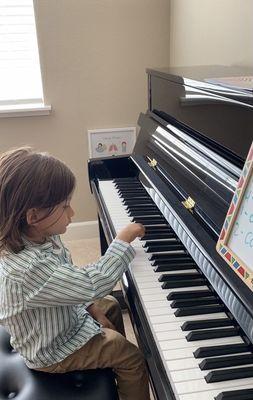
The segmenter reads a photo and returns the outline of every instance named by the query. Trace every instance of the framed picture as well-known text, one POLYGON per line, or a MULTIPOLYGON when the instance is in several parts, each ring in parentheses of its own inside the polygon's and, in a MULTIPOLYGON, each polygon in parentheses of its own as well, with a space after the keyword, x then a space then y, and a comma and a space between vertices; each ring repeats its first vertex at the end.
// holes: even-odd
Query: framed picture
POLYGON ((101 158, 122 155, 128 155, 132 153, 135 144, 136 138, 136 127, 128 127, 126 128, 100 129, 94 130, 88 130, 89 150, 90 158, 101 158))
POLYGON ((253 290, 253 143, 252 143, 241 175, 239 180, 226 217, 216 248, 218 252, 243 281, 245 283, 253 290))

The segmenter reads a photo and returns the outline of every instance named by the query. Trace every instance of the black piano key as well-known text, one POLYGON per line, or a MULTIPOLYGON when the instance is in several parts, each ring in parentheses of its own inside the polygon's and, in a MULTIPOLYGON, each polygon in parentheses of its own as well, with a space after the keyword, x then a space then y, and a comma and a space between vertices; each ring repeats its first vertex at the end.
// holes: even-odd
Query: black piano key
POLYGON ((182 331, 189 331, 201 329, 208 329, 229 326, 233 325, 233 321, 231 319, 227 318, 222 318, 218 319, 203 320, 193 321, 185 321, 181 327, 182 331))
POLYGON ((154 211, 160 211, 158 210, 150 204, 148 205, 144 205, 142 204, 138 206, 137 205, 133 206, 128 206, 127 205, 126 210, 128 213, 137 212, 146 212, 147 210, 154 211))
POLYGON ((147 253, 170 253, 176 251, 184 251, 184 247, 183 244, 179 243, 176 241, 167 241, 166 244, 156 245, 155 243, 146 247, 144 247, 144 251, 147 253))
POLYGON ((129 183, 127 184, 115 184, 115 186, 118 192, 120 191, 121 192, 136 191, 140 190, 145 192, 146 195, 147 193, 145 189, 144 189, 142 185, 133 185, 129 183))
POLYGON ((170 256, 170 254, 153 254, 148 258, 150 262, 151 261, 157 261, 158 263, 162 261, 169 261, 176 257, 177 259, 178 257, 178 262, 180 262, 182 256, 183 257, 188 256, 186 250, 184 249, 185 250, 181 250, 180 253, 173 254, 173 252, 170 256))
POLYGON ((150 216, 157 217, 163 215, 157 211, 151 211, 147 209, 147 210, 142 211, 138 211, 130 212, 128 214, 129 216, 134 218, 137 217, 150 216))
POLYGON ((144 212, 148 210, 155 211, 161 213, 159 209, 153 205, 145 205, 139 204, 141 205, 127 206, 126 209, 129 212, 144 212))
POLYGON ((172 239, 176 237, 174 233, 164 231, 166 232, 160 233, 161 232, 155 233, 149 233, 145 232, 145 234, 142 238, 142 239, 148 241, 146 240, 151 240, 158 239, 156 240, 163 239, 172 239))
POLYGON ((119 199, 120 197, 124 203, 124 200, 126 203, 129 199, 133 200, 132 199, 136 200, 136 204, 139 200, 143 200, 150 199, 144 195, 146 194, 129 192, 128 195, 122 194, 119 195, 119 199))
POLYGON ((127 177, 125 178, 114 178, 113 181, 115 185, 125 185, 136 186, 141 185, 142 188, 143 186, 138 179, 139 178, 127 177))
POLYGON ((177 281, 183 280, 181 281, 187 281, 192 280, 190 281, 198 280, 202 277, 201 276, 198 272, 194 273, 185 273, 179 274, 181 273, 175 274, 161 274, 158 279, 159 282, 163 282, 172 281, 174 280, 177 281))
POLYGON ((187 333, 186 339, 189 343, 191 341, 206 340, 220 338, 237 336, 238 334, 238 328, 236 327, 231 327, 231 328, 211 329, 210 330, 206 329, 201 331, 193 331, 188 334, 187 333))
POLYGON ((177 264, 173 263, 169 264, 167 263, 163 263, 165 264, 156 265, 154 269, 155 272, 164 272, 175 271, 190 270, 194 269, 196 266, 195 264, 193 268, 193 266, 189 264, 183 264, 185 263, 177 264))
POLYGON ((186 264, 191 266, 195 268, 197 266, 195 262, 192 259, 192 258, 187 255, 183 253, 184 254, 172 255, 163 255, 165 256, 161 259, 155 259, 151 261, 151 265, 153 266, 165 264, 169 265, 172 264, 179 265, 179 266, 183 264, 186 265, 186 264))
POLYGON ((151 233, 155 233, 153 232, 157 233, 157 231, 162 232, 168 231, 169 232, 173 232, 175 235, 175 233, 171 227, 168 223, 167 221, 167 224, 165 226, 159 227, 156 226, 152 227, 152 226, 148 228, 148 232, 151 233))
POLYGON ((210 370, 214 369, 232 367, 236 366, 243 365, 253 364, 253 354, 244 354, 242 355, 236 355, 225 357, 220 357, 205 359, 199 364, 200 369, 203 370, 210 370))
POLYGON ((143 203, 147 201, 149 202, 150 200, 151 199, 147 196, 140 194, 135 194, 137 195, 131 194, 133 195, 128 195, 124 196, 123 204, 124 203, 128 203, 130 201, 132 204, 132 201, 135 201, 136 203, 141 202, 143 203))
POLYGON ((153 241, 148 240, 141 246, 145 248, 147 247, 154 246, 165 247, 165 248, 174 244, 180 244, 182 245, 177 237, 173 236, 175 237, 168 238, 167 240, 157 240, 153 241))
POLYGON ((205 377, 206 382, 208 383, 219 382, 230 380, 241 379, 249 378, 253 377, 253 367, 243 367, 244 368, 223 369, 225 370, 210 371, 205 377))
POLYGON ((113 184, 114 182, 115 186, 130 186, 135 187, 141 185, 141 187, 143 187, 138 179, 134 179, 129 177, 130 178, 117 178, 113 179, 113 184))
POLYGON ((138 178, 137 177, 133 177, 127 176, 129 177, 118 177, 113 179, 113 182, 117 183, 121 183, 130 182, 132 184, 136 184, 134 183, 140 184, 140 182, 138 178))
POLYGON ((153 240, 165 239, 174 238, 175 236, 175 234, 167 232, 168 233, 165 232, 161 233, 153 233, 145 234, 141 239, 142 241, 153 240))
POLYGON ((176 236, 174 234, 174 237, 169 238, 166 240, 159 240, 153 241, 147 240, 145 244, 143 244, 143 247, 156 246, 154 245, 158 246, 167 247, 174 244, 182 244, 176 236))
MULTIPOLYGON (((184 280, 172 281, 163 282, 162 287, 162 289, 170 289, 186 287, 191 287, 202 286, 206 284, 206 280, 204 279, 200 279, 198 280, 187 280, 189 281, 184 280)), ((192 314, 187 314, 190 315, 192 314)))
POLYGON ((147 253, 153 253, 173 251, 184 250, 184 246, 182 244, 175 241, 176 242, 166 242, 166 244, 162 245, 164 244, 156 245, 155 243, 146 247, 144 247, 144 252, 147 253))
POLYGON ((153 220, 165 221, 167 222, 162 214, 161 215, 157 217, 153 217, 148 215, 146 215, 139 217, 134 217, 131 219, 136 221, 134 222, 138 222, 143 223, 149 222, 153 220))
POLYGON ((195 358, 202 358, 220 356, 224 355, 241 353, 250 352, 252 348, 249 344, 245 343, 240 343, 238 344, 234 344, 215 346, 201 347, 199 348, 193 353, 195 358))
POLYGON ((174 314, 178 317, 185 316, 196 315, 209 314, 216 313, 224 311, 224 307, 225 308, 223 304, 219 305, 206 306, 198 307, 194 307, 180 308, 176 310, 174 314))
POLYGON ((231 391, 222 392, 217 396, 213 399, 216 400, 252 400, 253 398, 253 388, 251 389, 243 389, 231 391))
POLYGON ((195 300, 176 300, 172 301, 171 305, 171 308, 175 308, 188 307, 205 305, 214 304, 220 304, 221 302, 217 297, 213 296, 214 297, 204 298, 205 299, 200 298, 195 300))
POLYGON ((127 199, 129 200, 124 200, 122 201, 124 205, 128 206, 132 205, 141 204, 147 205, 152 204, 154 204, 152 200, 150 199, 140 199, 142 200, 138 199, 139 200, 135 199, 127 199))
POLYGON ((126 182, 130 181, 131 182, 135 182, 140 183, 139 179, 137 177, 133 177, 127 176, 129 177, 118 177, 113 179, 113 182, 126 182))
POLYGON ((164 224, 161 226, 156 226, 158 225, 151 226, 147 226, 145 234, 153 234, 164 233, 173 234, 174 237, 175 235, 175 234, 169 226, 168 224, 164 224))
POLYGON ((127 187, 129 188, 122 188, 122 187, 117 189, 117 192, 122 194, 125 195, 125 194, 127 195, 131 193, 141 193, 147 195, 147 193, 144 188, 138 187, 139 188, 135 187, 131 187, 133 188, 127 187))
POLYGON ((116 186, 117 193, 125 194, 127 195, 129 193, 144 193, 146 196, 147 194, 146 190, 142 187, 138 186, 127 186, 129 187, 117 185, 116 186))
POLYGON ((166 223, 160 221, 159 223, 158 221, 153 223, 148 222, 144 222, 132 221, 133 222, 141 223, 145 228, 145 232, 147 228, 151 226, 156 226, 161 227, 166 226, 166 223))
POLYGON ((198 298, 209 297, 213 296, 213 292, 210 290, 200 290, 198 291, 194 291, 176 292, 171 292, 167 297, 168 300, 187 299, 189 299, 194 298, 192 299, 198 298))
POLYGON ((164 224, 167 222, 163 216, 159 216, 155 217, 151 216, 145 216, 141 217, 133 217, 131 220, 131 222, 142 223, 140 224, 146 225, 163 224, 164 224))

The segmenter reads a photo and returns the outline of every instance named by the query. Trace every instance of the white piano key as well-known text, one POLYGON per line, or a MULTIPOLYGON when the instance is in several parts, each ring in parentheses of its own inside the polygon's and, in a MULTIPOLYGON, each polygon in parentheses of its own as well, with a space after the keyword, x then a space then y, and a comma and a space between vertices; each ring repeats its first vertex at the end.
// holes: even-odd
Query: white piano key
MULTIPOLYGON (((199 392, 195 393, 183 394, 178 397, 179 399, 180 400, 214 400, 216 396, 222 392, 227 391, 228 391, 231 389, 219 390, 220 389, 212 390, 206 390, 206 388, 203 388, 203 390, 200 394, 199 392)), ((242 387, 238 385, 238 386, 233 387, 231 390, 252 389, 253 389, 253 381, 251 385, 246 385, 242 387)))
POLYGON ((204 340, 191 342, 187 342, 187 341, 182 339, 166 341, 160 341, 159 344, 163 352, 163 356, 165 360, 173 359, 184 358, 177 349, 182 349, 191 348, 192 353, 196 350, 201 347, 214 346, 220 345, 231 344, 243 343, 242 337, 238 336, 234 336, 234 337, 214 339, 208 340, 204 340))
POLYGON ((150 321, 152 322, 152 325, 157 323, 161 324, 162 323, 177 322, 181 321, 183 325, 184 321, 192 321, 203 320, 203 319, 207 320, 215 318, 225 318, 228 316, 224 313, 215 313, 217 314, 199 315, 191 316, 175 317, 175 315, 168 315, 168 314, 150 317, 150 321))
MULTIPOLYGON (((176 291, 177 292, 183 292, 191 290, 192 291, 204 290, 208 290, 209 289, 207 286, 203 285, 203 286, 188 287, 178 288, 166 289, 162 289, 158 292, 161 293, 163 296, 163 293, 166 297, 168 294, 176 291)), ((142 294, 142 296, 145 296, 147 294, 154 294, 154 292, 152 289, 148 288, 149 289, 143 289, 142 294)))
MULTIPOLYGON (((171 372, 171 376, 173 380, 173 382, 181 382, 193 380, 198 380, 206 378, 204 377, 210 372, 205 370, 203 371, 199 368, 194 368, 194 366, 190 369, 183 369, 177 371, 173 371, 171 372)), ((246 364, 248 365, 244 365, 244 367, 252 367, 252 364, 246 364)), ((227 367, 229 368, 221 368, 223 369, 230 370, 231 368, 227 367)), ((252 382, 253 384, 253 379, 252 382)), ((182 364, 181 367, 182 368, 182 364)))
POLYGON ((181 394, 192 393, 202 392, 206 390, 212 390, 216 389, 221 391, 228 390, 233 390, 234 387, 239 386, 243 389, 244 386, 249 385, 253 386, 253 379, 251 378, 247 378, 243 379, 238 379, 212 383, 208 383, 203 379, 188 381, 189 380, 182 382, 174 383, 176 388, 179 395, 181 394))
POLYGON ((180 322, 171 322, 171 323, 153 324, 153 328, 156 333, 161 332, 173 330, 181 330, 182 323, 180 322))

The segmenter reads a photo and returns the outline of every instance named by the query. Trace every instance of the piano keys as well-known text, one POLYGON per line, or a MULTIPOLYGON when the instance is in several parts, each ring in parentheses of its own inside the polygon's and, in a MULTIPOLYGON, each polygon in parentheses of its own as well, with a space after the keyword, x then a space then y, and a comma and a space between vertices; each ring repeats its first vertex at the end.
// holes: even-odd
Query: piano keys
MULTIPOLYGON (((183 265, 176 273, 167 268, 166 274, 171 285, 169 289, 161 283, 162 272, 156 272, 150 261, 156 254, 166 256, 168 263, 171 258, 178 260, 177 265, 181 266, 181 255, 187 253, 183 246, 181 250, 171 250, 171 242, 167 240, 167 246, 161 251, 149 253, 145 252, 146 240, 136 239, 133 244, 137 254, 130 270, 135 286, 139 292, 139 297, 153 331, 154 339, 158 346, 165 366, 175 386, 175 392, 180 400, 194 400, 201 394, 207 400, 212 399, 220 394, 221 390, 235 386, 236 390, 245 388, 252 387, 253 380, 249 378, 235 379, 231 382, 229 375, 233 373, 234 368, 225 367, 226 376, 222 377, 221 382, 206 383, 206 379, 212 380, 211 374, 215 374, 217 368, 223 368, 223 363, 219 364, 216 357, 217 364, 206 370, 201 369, 200 365, 207 362, 208 358, 195 358, 194 352, 203 347, 208 351, 218 344, 222 355, 222 345, 230 346, 231 350, 237 344, 244 346, 234 349, 230 355, 231 359, 238 354, 253 357, 251 346, 241 337, 239 327, 226 310, 218 297, 209 286, 208 281, 203 277, 200 285, 191 277, 200 274, 197 267, 190 269, 192 275, 188 279, 189 270, 184 270, 183 265), (175 309, 173 300, 168 299, 169 295, 177 294, 178 297, 181 293, 187 295, 189 287, 194 294, 203 293, 201 297, 197 297, 196 304, 189 304, 189 297, 184 297, 184 305, 175 309), (212 298, 216 298, 214 304, 202 304, 201 300, 212 298), (195 329, 191 331, 192 327, 187 328, 187 323, 195 323, 195 329), (170 276, 176 277, 178 274, 178 279, 169 280, 170 276), (207 328, 203 329, 201 325, 207 323, 207 328), (214 327, 210 327, 209 323, 214 322, 214 327), (180 280, 182 276, 187 278, 181 282, 180 280), (190 334, 197 335, 192 338, 190 334)), ((133 220, 129 214, 129 204, 118 188, 117 179, 114 181, 99 181, 99 188, 116 233, 133 220)), ((170 228, 166 223, 158 225, 145 219, 139 220, 149 228, 170 228)), ((137 196, 139 205, 150 199, 148 195, 142 195, 141 199, 137 196)), ((160 241, 166 243, 166 239, 153 239, 153 243, 160 241)), ((247 358, 248 364, 253 365, 253 358, 247 358)), ((235 366, 242 365, 239 359, 235 362, 235 366)), ((144 217, 150 215, 145 213, 144 217)))
MULTIPOLYGON (((133 155, 129 158, 125 157, 103 160, 94 160, 89 163, 91 188, 98 204, 102 254, 106 249, 107 245, 121 228, 131 221, 144 223, 146 230, 145 236, 132 242, 136 252, 136 256, 122 282, 123 289, 139 345, 145 354, 156 399, 161 400, 232 400, 251 399, 253 388, 253 329, 252 294, 237 278, 215 251, 215 244, 243 162, 243 145, 238 155, 223 149, 223 143, 215 143, 211 150, 209 138, 197 140, 198 135, 172 116, 168 125, 169 113, 164 93, 171 79, 171 74, 166 82, 164 73, 149 71, 150 94, 149 112, 138 119, 141 129, 133 155), (187 210, 183 204, 189 195, 194 195, 195 206, 187 210), (153 86, 152 78, 159 81, 159 91, 153 86), (160 94, 160 109, 155 109, 160 94), (155 157, 156 163, 150 163, 155 157)), ((241 93, 226 94, 227 98, 233 99, 241 93)))

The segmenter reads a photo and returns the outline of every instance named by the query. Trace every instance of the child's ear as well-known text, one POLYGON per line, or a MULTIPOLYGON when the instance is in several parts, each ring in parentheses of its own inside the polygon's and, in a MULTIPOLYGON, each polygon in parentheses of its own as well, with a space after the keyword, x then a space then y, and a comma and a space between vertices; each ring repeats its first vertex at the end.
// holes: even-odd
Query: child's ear
POLYGON ((26 214, 27 224, 29 225, 33 225, 37 223, 39 218, 38 214, 38 210, 36 208, 32 208, 28 210, 26 214))

